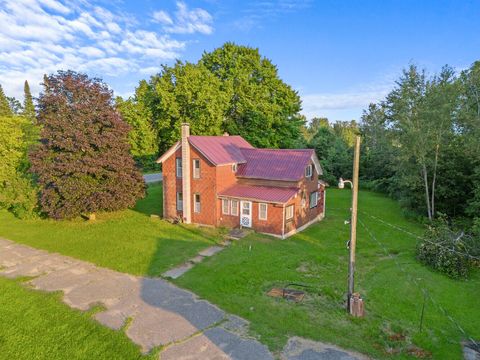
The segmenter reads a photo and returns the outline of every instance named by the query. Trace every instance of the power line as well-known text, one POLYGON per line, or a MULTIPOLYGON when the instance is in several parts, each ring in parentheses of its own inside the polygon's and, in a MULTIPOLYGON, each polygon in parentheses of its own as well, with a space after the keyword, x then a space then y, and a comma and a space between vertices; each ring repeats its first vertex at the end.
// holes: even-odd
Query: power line
POLYGON ((421 286, 415 278, 411 276, 397 260, 387 249, 375 236, 364 223, 361 219, 358 219, 359 222, 373 240, 382 248, 385 253, 389 258, 393 259, 398 268, 419 288, 424 295, 430 299, 430 300, 450 322, 456 326, 460 332, 478 348, 479 348, 479 344, 471 337, 470 337, 457 321, 450 315, 448 313, 425 289, 425 288, 421 286))
POLYGON ((376 220, 381 223, 391 227, 397 230, 405 233, 419 240, 426 242, 444 249, 450 252, 466 257, 476 260, 480 261, 480 257, 477 257, 473 255, 459 251, 449 247, 445 246, 440 243, 437 243, 423 237, 417 235, 411 232, 393 224, 389 223, 384 220, 373 215, 367 213, 363 211, 361 211, 361 213, 370 217, 376 220))

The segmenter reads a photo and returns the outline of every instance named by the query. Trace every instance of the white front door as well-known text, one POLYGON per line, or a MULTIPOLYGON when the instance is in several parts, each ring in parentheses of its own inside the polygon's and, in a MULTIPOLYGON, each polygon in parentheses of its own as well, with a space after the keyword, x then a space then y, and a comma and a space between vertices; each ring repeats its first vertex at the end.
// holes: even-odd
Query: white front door
POLYGON ((241 201, 240 206, 241 210, 240 215, 240 223, 241 227, 251 227, 252 225, 252 203, 249 201, 241 201))

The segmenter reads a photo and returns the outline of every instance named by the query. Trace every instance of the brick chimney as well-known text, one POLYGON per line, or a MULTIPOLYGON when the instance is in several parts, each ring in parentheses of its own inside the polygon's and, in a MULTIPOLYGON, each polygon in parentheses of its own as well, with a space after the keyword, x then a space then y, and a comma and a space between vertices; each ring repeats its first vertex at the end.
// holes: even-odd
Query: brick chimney
POLYGON ((191 223, 191 205, 192 201, 191 194, 191 185, 190 168, 191 164, 190 157, 190 146, 188 140, 189 135, 190 137, 190 129, 188 123, 183 123, 181 129, 181 137, 182 159, 182 182, 183 204, 183 216, 185 224, 191 223))

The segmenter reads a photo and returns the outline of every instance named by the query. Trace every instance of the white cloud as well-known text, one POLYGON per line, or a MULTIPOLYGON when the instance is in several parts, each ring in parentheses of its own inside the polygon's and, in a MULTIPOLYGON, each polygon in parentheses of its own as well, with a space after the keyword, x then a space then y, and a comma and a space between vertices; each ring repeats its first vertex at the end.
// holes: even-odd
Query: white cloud
POLYGON ((186 43, 172 38, 168 33, 211 33, 211 16, 202 9, 189 10, 184 3, 178 3, 178 10, 175 14, 175 19, 170 25, 164 18, 164 24, 170 26, 161 33, 144 29, 131 15, 113 12, 103 7, 93 5, 86 0, 75 1, 57 0, 0 0, 0 68, 0 82, 8 96, 22 97, 24 80, 28 80, 34 93, 39 92, 43 74, 70 69, 89 73, 98 76, 122 77, 126 74, 135 74, 140 77, 158 70, 161 63, 180 57, 186 43))
POLYGON ((166 11, 158 11, 153 13, 153 21, 162 24, 165 31, 169 33, 184 34, 191 34, 195 33, 210 34, 213 32, 213 17, 206 10, 199 8, 189 9, 187 5, 181 1, 177 1, 177 9, 175 12, 174 20, 166 11))
POLYGON ((173 24, 173 20, 171 18, 168 14, 168 13, 162 10, 160 11, 158 11, 154 12, 152 18, 153 16, 154 21, 162 24, 171 25, 173 24))
POLYGON ((306 9, 312 4, 313 0, 266 0, 260 1, 252 0, 244 2, 244 8, 241 15, 237 20, 233 22, 233 26, 234 26, 243 31, 249 31, 254 28, 258 27, 262 27, 265 22, 286 15, 306 9))
POLYGON ((384 85, 380 85, 375 89, 367 85, 367 89, 342 93, 325 93, 307 94, 301 95, 302 103, 302 113, 309 119, 316 117, 335 117, 330 120, 350 120, 353 118, 359 119, 363 109, 366 109, 370 103, 375 103, 385 98, 391 88, 384 85), (348 118, 343 117, 348 116, 348 118))

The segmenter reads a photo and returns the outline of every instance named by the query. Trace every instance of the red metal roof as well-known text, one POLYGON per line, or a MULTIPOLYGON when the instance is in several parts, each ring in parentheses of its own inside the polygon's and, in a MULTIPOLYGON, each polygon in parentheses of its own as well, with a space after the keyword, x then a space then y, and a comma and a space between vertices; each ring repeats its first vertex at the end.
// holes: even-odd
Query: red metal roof
POLYGON ((244 199, 278 203, 285 203, 297 193, 299 189, 298 188, 284 187, 259 186, 241 185, 237 184, 222 191, 217 195, 222 196, 240 198, 244 199))
POLYGON ((210 161, 215 165, 235 163, 242 163, 246 161, 240 148, 254 148, 247 141, 240 136, 190 136, 189 139, 190 144, 196 148, 210 161))
POLYGON ((296 181, 304 177, 305 169, 314 154, 314 149, 265 149, 243 148, 241 150, 246 162, 238 167, 237 176, 242 177, 265 179, 291 181, 296 181))

